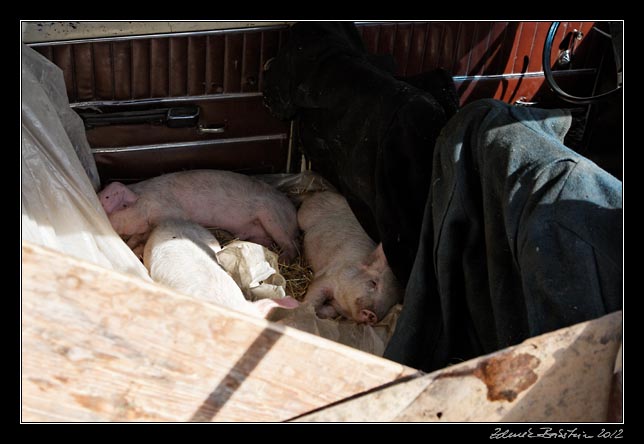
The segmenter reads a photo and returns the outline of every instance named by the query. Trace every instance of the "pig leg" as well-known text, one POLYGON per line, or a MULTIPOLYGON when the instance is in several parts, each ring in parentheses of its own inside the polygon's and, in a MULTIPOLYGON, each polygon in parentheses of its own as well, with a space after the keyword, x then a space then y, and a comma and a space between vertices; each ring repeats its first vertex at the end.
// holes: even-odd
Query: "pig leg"
POLYGON ((132 250, 139 260, 143 261, 144 254, 144 250, 145 244, 141 243, 142 244, 138 244, 138 246, 132 249, 132 250))
POLYGON ((333 319, 339 316, 339 314, 332 305, 321 305, 316 311, 316 315, 321 319, 333 319))
POLYGON ((254 243, 259 244, 268 248, 270 248, 272 244, 272 239, 265 233, 263 234, 255 234, 248 237, 249 241, 254 243))
POLYGON ((133 250, 137 249, 140 246, 144 246, 146 241, 149 236, 149 232, 147 232, 139 234, 135 234, 131 236, 127 239, 126 244, 133 250))
POLYGON ((266 231, 263 227, 258 219, 254 219, 254 220, 241 228, 236 232, 236 236, 241 240, 247 240, 264 246, 268 248, 272 245, 272 240, 266 231))
POLYGON ((280 226, 279 221, 274 219, 273 215, 269 212, 261 209, 258 213, 258 218, 261 225, 265 231, 271 237, 273 241, 278 244, 282 251, 280 258, 288 262, 289 262, 296 257, 298 252, 293 240, 288 233, 288 227, 280 226))
POLYGON ((304 298, 304 302, 312 304, 318 317, 324 319, 337 317, 339 314, 330 303, 333 299, 333 292, 326 284, 324 278, 314 280, 310 285, 304 298))
POLYGON ((146 242, 149 236, 148 232, 141 234, 136 234, 129 237, 126 241, 126 243, 139 259, 143 260, 144 249, 146 242))

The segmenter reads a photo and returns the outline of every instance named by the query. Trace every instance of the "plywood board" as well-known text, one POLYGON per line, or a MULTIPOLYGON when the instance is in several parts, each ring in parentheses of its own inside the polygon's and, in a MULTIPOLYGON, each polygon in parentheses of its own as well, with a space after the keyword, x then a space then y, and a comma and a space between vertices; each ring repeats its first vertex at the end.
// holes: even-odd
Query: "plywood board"
POLYGON ((197 301, 154 284, 97 266, 23 241, 22 252, 22 421, 282 421, 388 383, 404 376, 417 374, 415 370, 300 331, 274 324, 220 307, 197 301))
POLYGON ((404 382, 395 383, 391 386, 295 419, 302 422, 390 422, 577 422, 607 422, 614 414, 609 409, 617 410, 621 418, 621 385, 615 387, 613 374, 617 359, 621 368, 621 357, 617 357, 622 341, 622 312, 619 311, 600 318, 526 340, 521 344, 404 382), (612 393, 619 393, 616 399, 612 393))

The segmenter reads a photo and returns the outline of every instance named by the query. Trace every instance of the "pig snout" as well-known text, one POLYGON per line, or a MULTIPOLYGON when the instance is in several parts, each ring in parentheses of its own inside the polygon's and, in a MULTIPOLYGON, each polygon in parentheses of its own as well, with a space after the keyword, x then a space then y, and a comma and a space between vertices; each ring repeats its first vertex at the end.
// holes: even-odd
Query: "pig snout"
POLYGON ((377 316, 373 311, 364 309, 360 311, 358 323, 365 323, 370 325, 374 325, 378 322, 378 318, 377 316))
POLYGON ((343 304, 337 299, 327 294, 326 298, 315 307, 315 311, 318 318, 323 319, 332 319, 340 316, 347 319, 352 319, 358 323, 371 325, 376 324, 379 320, 378 315, 370 309, 364 308, 360 308, 364 302, 364 300, 368 298, 367 295, 356 299, 356 303, 351 307, 343 307, 343 304))
POLYGON ((119 182, 113 182, 104 188, 98 195, 99 200, 112 226, 117 233, 122 236, 136 236, 137 242, 130 241, 128 244, 132 249, 138 245, 138 241, 144 241, 150 228, 148 218, 142 211, 143 206, 139 200, 140 196, 123 184, 119 182))

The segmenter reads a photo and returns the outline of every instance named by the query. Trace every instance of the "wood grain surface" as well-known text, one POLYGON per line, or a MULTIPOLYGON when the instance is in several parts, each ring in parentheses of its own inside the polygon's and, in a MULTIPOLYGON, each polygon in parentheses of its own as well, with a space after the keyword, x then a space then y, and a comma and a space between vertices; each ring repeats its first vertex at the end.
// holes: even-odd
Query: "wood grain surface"
POLYGON ((615 383, 613 377, 616 360, 621 364, 618 354, 622 341, 622 312, 618 311, 597 319, 528 339, 519 345, 477 358, 407 381, 402 381, 387 387, 294 419, 303 422, 549 422, 600 422, 613 421, 621 416, 621 379, 615 383))
POLYGON ((200 302, 167 289, 23 241, 22 252, 22 418, 23 422, 110 421, 282 421, 415 373, 413 369, 292 329, 216 306, 200 302))

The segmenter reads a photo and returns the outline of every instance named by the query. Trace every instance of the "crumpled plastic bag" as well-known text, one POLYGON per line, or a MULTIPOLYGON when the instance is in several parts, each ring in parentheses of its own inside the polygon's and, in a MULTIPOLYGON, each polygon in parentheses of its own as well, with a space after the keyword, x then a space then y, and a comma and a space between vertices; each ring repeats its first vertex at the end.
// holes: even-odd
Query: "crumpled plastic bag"
POLYGON ((26 240, 114 270, 125 272, 150 281, 146 269, 113 229, 101 205, 95 192, 99 185, 98 176, 91 152, 86 140, 82 120, 69 108, 62 72, 58 67, 29 47, 22 45, 22 100, 21 123, 22 127, 21 166, 21 239, 26 240))
POLYGON ((276 299, 286 296, 285 290, 286 280, 279 272, 278 255, 261 245, 246 241, 234 240, 221 248, 223 249, 217 253, 217 260, 224 270, 230 275, 240 288, 248 300, 253 301, 267 298, 276 299))

